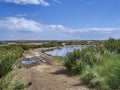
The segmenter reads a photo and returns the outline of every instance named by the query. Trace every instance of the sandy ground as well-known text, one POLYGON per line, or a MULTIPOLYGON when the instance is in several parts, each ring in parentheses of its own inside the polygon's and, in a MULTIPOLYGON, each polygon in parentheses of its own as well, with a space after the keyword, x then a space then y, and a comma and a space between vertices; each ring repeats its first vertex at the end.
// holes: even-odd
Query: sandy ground
POLYGON ((26 83, 30 81, 31 83, 32 81, 32 85, 28 88, 24 89, 27 90, 92 90, 88 88, 85 85, 81 84, 80 80, 78 76, 72 76, 69 72, 62 64, 62 63, 57 60, 56 60, 51 56, 49 56, 45 54, 41 53, 41 49, 35 49, 33 50, 27 51, 23 56, 18 62, 21 63, 21 61, 26 60, 26 55, 28 59, 29 55, 30 56, 29 60, 33 60, 32 59, 36 60, 36 63, 34 63, 31 65, 23 65, 22 63, 22 68, 18 69, 17 70, 16 72, 18 76, 20 81, 24 83, 26 83), (47 61, 45 62, 41 61, 41 56, 42 58, 43 59, 47 61))

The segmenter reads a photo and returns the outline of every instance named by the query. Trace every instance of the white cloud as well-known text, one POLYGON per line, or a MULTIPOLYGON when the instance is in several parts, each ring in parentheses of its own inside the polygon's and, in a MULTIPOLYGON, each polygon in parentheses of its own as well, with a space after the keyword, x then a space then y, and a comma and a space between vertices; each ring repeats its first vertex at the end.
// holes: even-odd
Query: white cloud
POLYGON ((51 30, 65 30, 65 27, 62 25, 48 25, 47 28, 51 30))
POLYGON ((13 3, 25 5, 30 4, 38 5, 49 6, 50 4, 44 0, 1 0, 7 3, 13 3))
POLYGON ((120 28, 85 28, 75 29, 68 27, 66 27, 62 25, 58 24, 57 25, 51 24, 53 25, 42 24, 33 20, 31 20, 19 17, 8 17, 4 19, 0 19, 0 31, 6 30, 9 31, 13 31, 11 32, 15 31, 19 32, 20 31, 28 31, 32 33, 37 33, 35 32, 44 34, 47 33, 64 33, 66 35, 83 35, 81 36, 87 35, 91 35, 91 33, 94 37, 94 34, 103 35, 110 36, 114 36, 116 33, 117 35, 120 34, 120 28))
POLYGON ((89 31, 94 32, 109 32, 116 31, 120 31, 120 28, 80 28, 82 29, 77 29, 73 30, 73 33, 80 32, 91 32, 89 31))
POLYGON ((119 38, 120 32, 120 28, 82 28, 74 29, 69 27, 65 27, 65 26, 59 24, 55 25, 56 24, 49 25, 40 23, 33 20, 31 20, 19 17, 6 17, 8 18, 0 19, 0 38, 4 39, 15 39, 10 36, 16 37, 14 38, 16 39, 21 38, 21 37, 25 39, 104 39, 110 37, 112 37, 119 38), (30 33, 25 33, 28 32, 30 33))
POLYGON ((6 30, 19 31, 30 31, 34 32, 41 31, 40 24, 34 21, 25 19, 26 18, 22 18, 12 17, 7 17, 7 18, 0 20, 0 30, 6 30))
POLYGON ((33 20, 29 20, 24 18, 18 17, 8 17, 4 19, 0 19, 0 30, 4 30, 19 31, 24 31, 39 32, 54 31, 63 31, 67 29, 62 25, 57 24, 59 25, 48 25, 42 24, 33 20))

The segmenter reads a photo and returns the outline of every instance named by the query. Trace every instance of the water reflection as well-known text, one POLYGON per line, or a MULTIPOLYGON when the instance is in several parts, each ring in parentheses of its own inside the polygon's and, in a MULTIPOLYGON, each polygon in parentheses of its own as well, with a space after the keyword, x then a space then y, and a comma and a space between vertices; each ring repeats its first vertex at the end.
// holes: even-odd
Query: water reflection
POLYGON ((71 52, 75 49, 80 49, 81 50, 87 46, 67 46, 69 47, 65 47, 63 48, 57 49, 50 51, 44 52, 47 54, 53 56, 59 56, 66 57, 67 53, 70 52, 71 52))
POLYGON ((28 65, 32 64, 36 62, 36 60, 33 60, 29 61, 22 61, 22 64, 27 65, 28 65))

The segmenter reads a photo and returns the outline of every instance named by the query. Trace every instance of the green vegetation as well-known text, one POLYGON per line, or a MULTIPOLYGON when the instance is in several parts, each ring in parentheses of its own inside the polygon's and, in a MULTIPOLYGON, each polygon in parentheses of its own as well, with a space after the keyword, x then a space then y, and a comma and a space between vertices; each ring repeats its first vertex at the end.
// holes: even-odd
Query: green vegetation
POLYGON ((28 50, 33 48, 37 48, 40 46, 34 45, 21 44, 17 44, 15 45, 4 45, 0 46, 0 90, 21 90, 25 88, 26 87, 30 86, 32 84, 30 81, 25 87, 25 85, 17 81, 17 80, 16 76, 12 74, 13 65, 19 57, 21 57, 24 51, 24 50, 28 50))
POLYGON ((49 47, 60 46, 60 45, 53 42, 50 43, 41 45, 26 44, 21 44, 7 45, 1 45, 0 48, 0 78, 5 75, 12 70, 12 65, 15 63, 16 59, 17 59, 22 56, 22 53, 26 50, 32 49, 35 48, 45 47, 49 47))
POLYGON ((53 56, 54 58, 63 63, 65 62, 65 58, 61 56, 53 56))
POLYGON ((14 72, 9 72, 7 75, 3 76, 4 77, 0 79, 0 90, 24 90, 22 89, 27 88, 32 85, 32 82, 29 81, 28 83, 24 84, 23 84, 19 82, 18 81, 18 77, 14 74, 12 73, 14 72))
MULTIPOLYGON (((25 87, 24 84, 18 83, 15 78, 15 80, 14 81, 14 76, 12 77, 11 73, 9 76, 9 72, 10 74, 13 68, 13 64, 15 64, 16 60, 21 57, 24 51, 27 50, 37 48, 44 47, 48 47, 59 46, 58 44, 51 42, 53 43, 50 43, 42 45, 26 44, 20 44, 4 45, 0 45, 0 90, 20 90, 24 88, 25 87), (14 85, 16 87, 9 87, 11 83, 16 84, 17 84, 16 86, 14 85)), ((29 82, 26 87, 30 86, 32 83, 33 82, 29 82)), ((19 66, 18 64, 18 68, 21 68, 20 64, 19 66)))
POLYGON ((21 47, 15 46, 9 45, 11 46, 0 46, 0 78, 8 73, 12 70, 12 65, 15 63, 16 59, 22 56, 23 50, 21 47))
MULTIPOLYGON (((110 40, 99 42, 99 41, 94 43, 92 42, 91 46, 89 46, 86 48, 80 51, 81 50, 75 50, 72 52, 68 53, 66 58, 60 57, 56 57, 54 58, 61 59, 64 64, 73 74, 77 75, 81 76, 80 77, 83 81, 83 83, 87 84, 92 87, 94 87, 100 90, 109 90, 113 89, 116 90, 120 90, 120 40, 116 40, 112 38, 108 39, 110 40)), ((59 43, 53 42, 49 42, 49 43, 41 45, 25 44, 4 45, 1 45, 0 48, 0 90, 20 90, 26 87, 27 87, 31 86, 32 82, 29 82, 25 85, 17 81, 17 77, 11 72, 13 68, 13 65, 19 57, 21 57, 24 51, 27 50, 35 48, 46 47, 52 47, 61 46, 61 44, 59 43)), ((21 68, 20 64, 18 67, 21 68)), ((84 43, 86 43, 85 41, 84 43)))
POLYGON ((66 58, 64 64, 71 72, 80 76, 80 77, 83 81, 83 83, 87 84, 91 87, 95 87, 96 89, 103 90, 109 90, 113 89, 116 90, 120 90, 120 40, 116 40, 111 38, 110 39, 106 41, 102 44, 94 46, 90 46, 80 51, 81 50, 75 50, 72 52, 68 53, 66 58))
POLYGON ((112 52, 119 53, 120 55, 120 39, 116 40, 112 38, 109 39, 109 40, 104 43, 104 48, 109 51, 112 52))
POLYGON ((16 76, 11 72, 13 68, 13 65, 19 57, 21 57, 23 52, 25 51, 23 50, 27 50, 23 47, 25 46, 19 45, 7 45, 3 46, 0 46, 0 90, 22 90, 24 88, 24 84, 22 84, 19 82, 17 80, 16 76))
POLYGON ((3 76, 0 80, 0 90, 20 90, 24 89, 24 84, 21 84, 21 83, 17 81, 17 77, 11 72, 10 71, 7 75, 3 76))
POLYGON ((25 51, 23 50, 28 50, 33 48, 37 48, 40 46, 34 45, 30 45, 24 44, 26 45, 21 44, 18 44, 14 45, 4 45, 0 46, 0 78, 1 78, 12 70, 12 67, 15 62, 18 58, 22 56, 22 53, 25 51))

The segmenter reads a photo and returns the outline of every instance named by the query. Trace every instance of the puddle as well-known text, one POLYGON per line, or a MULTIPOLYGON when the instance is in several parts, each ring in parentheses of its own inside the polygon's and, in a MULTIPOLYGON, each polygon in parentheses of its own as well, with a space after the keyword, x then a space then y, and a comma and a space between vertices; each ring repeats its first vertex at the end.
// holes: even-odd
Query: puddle
POLYGON ((48 61, 44 58, 42 57, 41 56, 40 61, 41 61, 45 63, 48 61))
POLYGON ((27 65, 28 65, 32 64, 36 62, 36 60, 32 60, 28 61, 22 61, 22 64, 27 65))
POLYGON ((40 60, 45 63, 48 62, 44 59, 40 60))
POLYGON ((87 46, 67 46, 69 47, 59 48, 61 49, 56 49, 49 51, 43 52, 46 54, 52 56, 59 56, 66 57, 66 56, 68 52, 72 52, 74 49, 78 49, 81 50, 85 48, 87 46))

